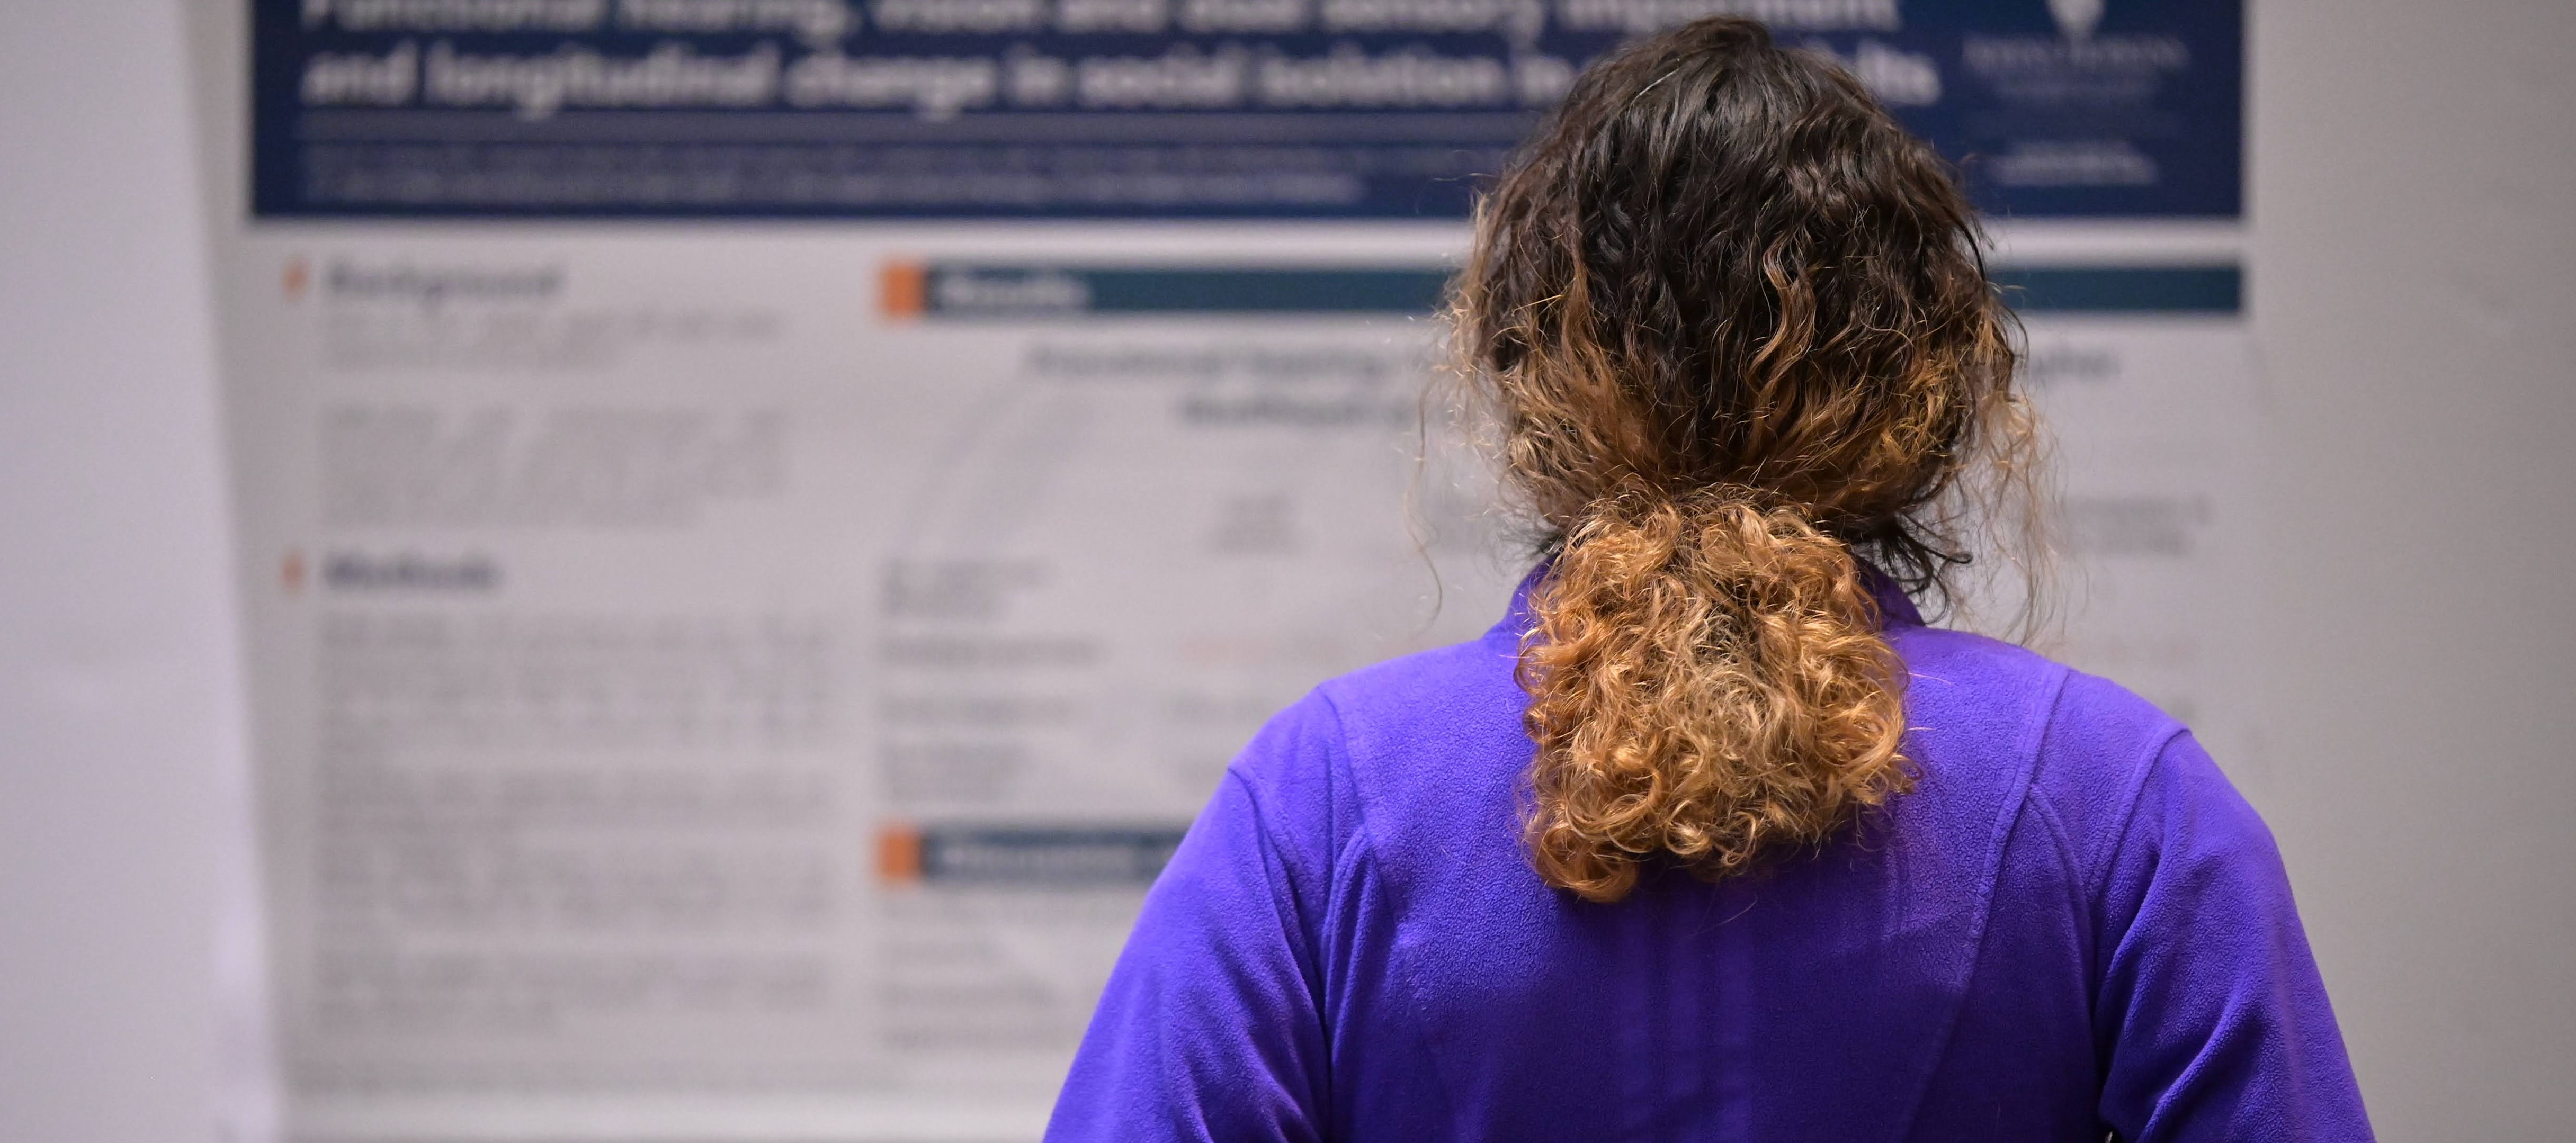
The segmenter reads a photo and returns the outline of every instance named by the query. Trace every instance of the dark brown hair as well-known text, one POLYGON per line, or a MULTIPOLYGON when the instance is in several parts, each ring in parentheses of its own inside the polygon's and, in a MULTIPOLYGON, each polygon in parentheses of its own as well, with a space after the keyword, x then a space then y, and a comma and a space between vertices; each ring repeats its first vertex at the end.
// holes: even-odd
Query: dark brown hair
POLYGON ((1536 742, 1525 841, 1546 881, 1596 901, 1623 897, 1646 861, 1671 861, 1712 879, 1749 869, 1770 854, 1817 845, 1915 780, 1900 750, 1902 670, 1882 634, 1871 567, 1912 592, 1940 591, 2003 490, 2027 487, 2033 429, 2014 386, 2011 320, 1985 276, 1975 216, 1946 165, 1829 58, 1777 46, 1757 22, 1724 16, 1695 22, 1620 51, 1593 66, 1480 205, 1473 256, 1455 291, 1453 313, 1465 377, 1493 418, 1506 480, 1553 550, 1520 666, 1536 742))

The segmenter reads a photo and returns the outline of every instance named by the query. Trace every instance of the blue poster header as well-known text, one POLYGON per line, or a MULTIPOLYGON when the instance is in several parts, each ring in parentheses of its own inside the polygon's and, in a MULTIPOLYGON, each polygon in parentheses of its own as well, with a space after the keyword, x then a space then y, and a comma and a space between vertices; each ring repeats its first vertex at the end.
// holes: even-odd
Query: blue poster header
POLYGON ((1982 208, 2007 217, 2236 217, 2241 207, 2242 0, 254 0, 253 212, 259 217, 1458 217, 1587 61, 1627 40, 1707 14, 1762 18, 1782 41, 1836 54, 1912 128, 1960 163, 1982 208))

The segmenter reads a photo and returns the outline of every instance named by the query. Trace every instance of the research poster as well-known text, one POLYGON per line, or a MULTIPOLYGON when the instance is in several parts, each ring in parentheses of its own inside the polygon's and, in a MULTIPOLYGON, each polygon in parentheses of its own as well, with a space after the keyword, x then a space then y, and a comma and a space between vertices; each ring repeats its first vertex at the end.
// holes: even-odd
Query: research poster
POLYGON ((1333 674, 1484 631, 1529 563, 1444 387, 1438 306, 1475 192, 1590 58, 1631 37, 1716 11, 1761 17, 1785 40, 1835 54, 1967 172, 2028 334, 2028 379, 2057 438, 2064 617, 2045 645, 2190 720, 2241 782, 2261 780, 2252 622, 2239 597, 2255 548, 2262 400, 2243 320, 2238 6, 2099 0, 260 0, 196 14, 254 732, 257 977, 232 997, 238 1045, 263 1059, 233 1103, 235 1137, 328 1141, 1033 1140, 1144 890, 1229 761, 1267 716, 1333 674))

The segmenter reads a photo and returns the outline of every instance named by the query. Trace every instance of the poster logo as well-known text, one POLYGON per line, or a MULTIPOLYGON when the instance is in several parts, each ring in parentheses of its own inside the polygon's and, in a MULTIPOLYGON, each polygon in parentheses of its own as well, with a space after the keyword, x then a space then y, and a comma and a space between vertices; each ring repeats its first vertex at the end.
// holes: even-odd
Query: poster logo
POLYGON ((2081 40, 2089 38, 2103 17, 2107 0, 2048 0, 2049 9, 2064 36, 2071 40, 2081 40))

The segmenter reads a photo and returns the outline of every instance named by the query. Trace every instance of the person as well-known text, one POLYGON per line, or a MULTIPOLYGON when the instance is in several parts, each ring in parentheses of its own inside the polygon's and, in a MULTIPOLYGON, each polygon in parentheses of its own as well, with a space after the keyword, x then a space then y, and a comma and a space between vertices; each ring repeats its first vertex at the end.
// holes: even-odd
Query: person
POLYGON ((1329 681, 1272 721, 1243 752, 1151 891, 1066 1080, 1046 1138, 1077 1140, 2360 1140, 2371 1131, 2267 828, 2183 726, 2125 690, 2005 642, 1925 625, 1911 597, 1947 599, 1963 561, 2035 500, 2008 313, 1985 275, 1974 214, 1947 168, 1830 59, 1776 45, 1755 22, 1712 17, 1621 50, 1590 69, 1484 200, 1452 314, 1470 389, 1490 411, 1505 482, 1545 536, 1541 561, 1490 635, 1329 681))

